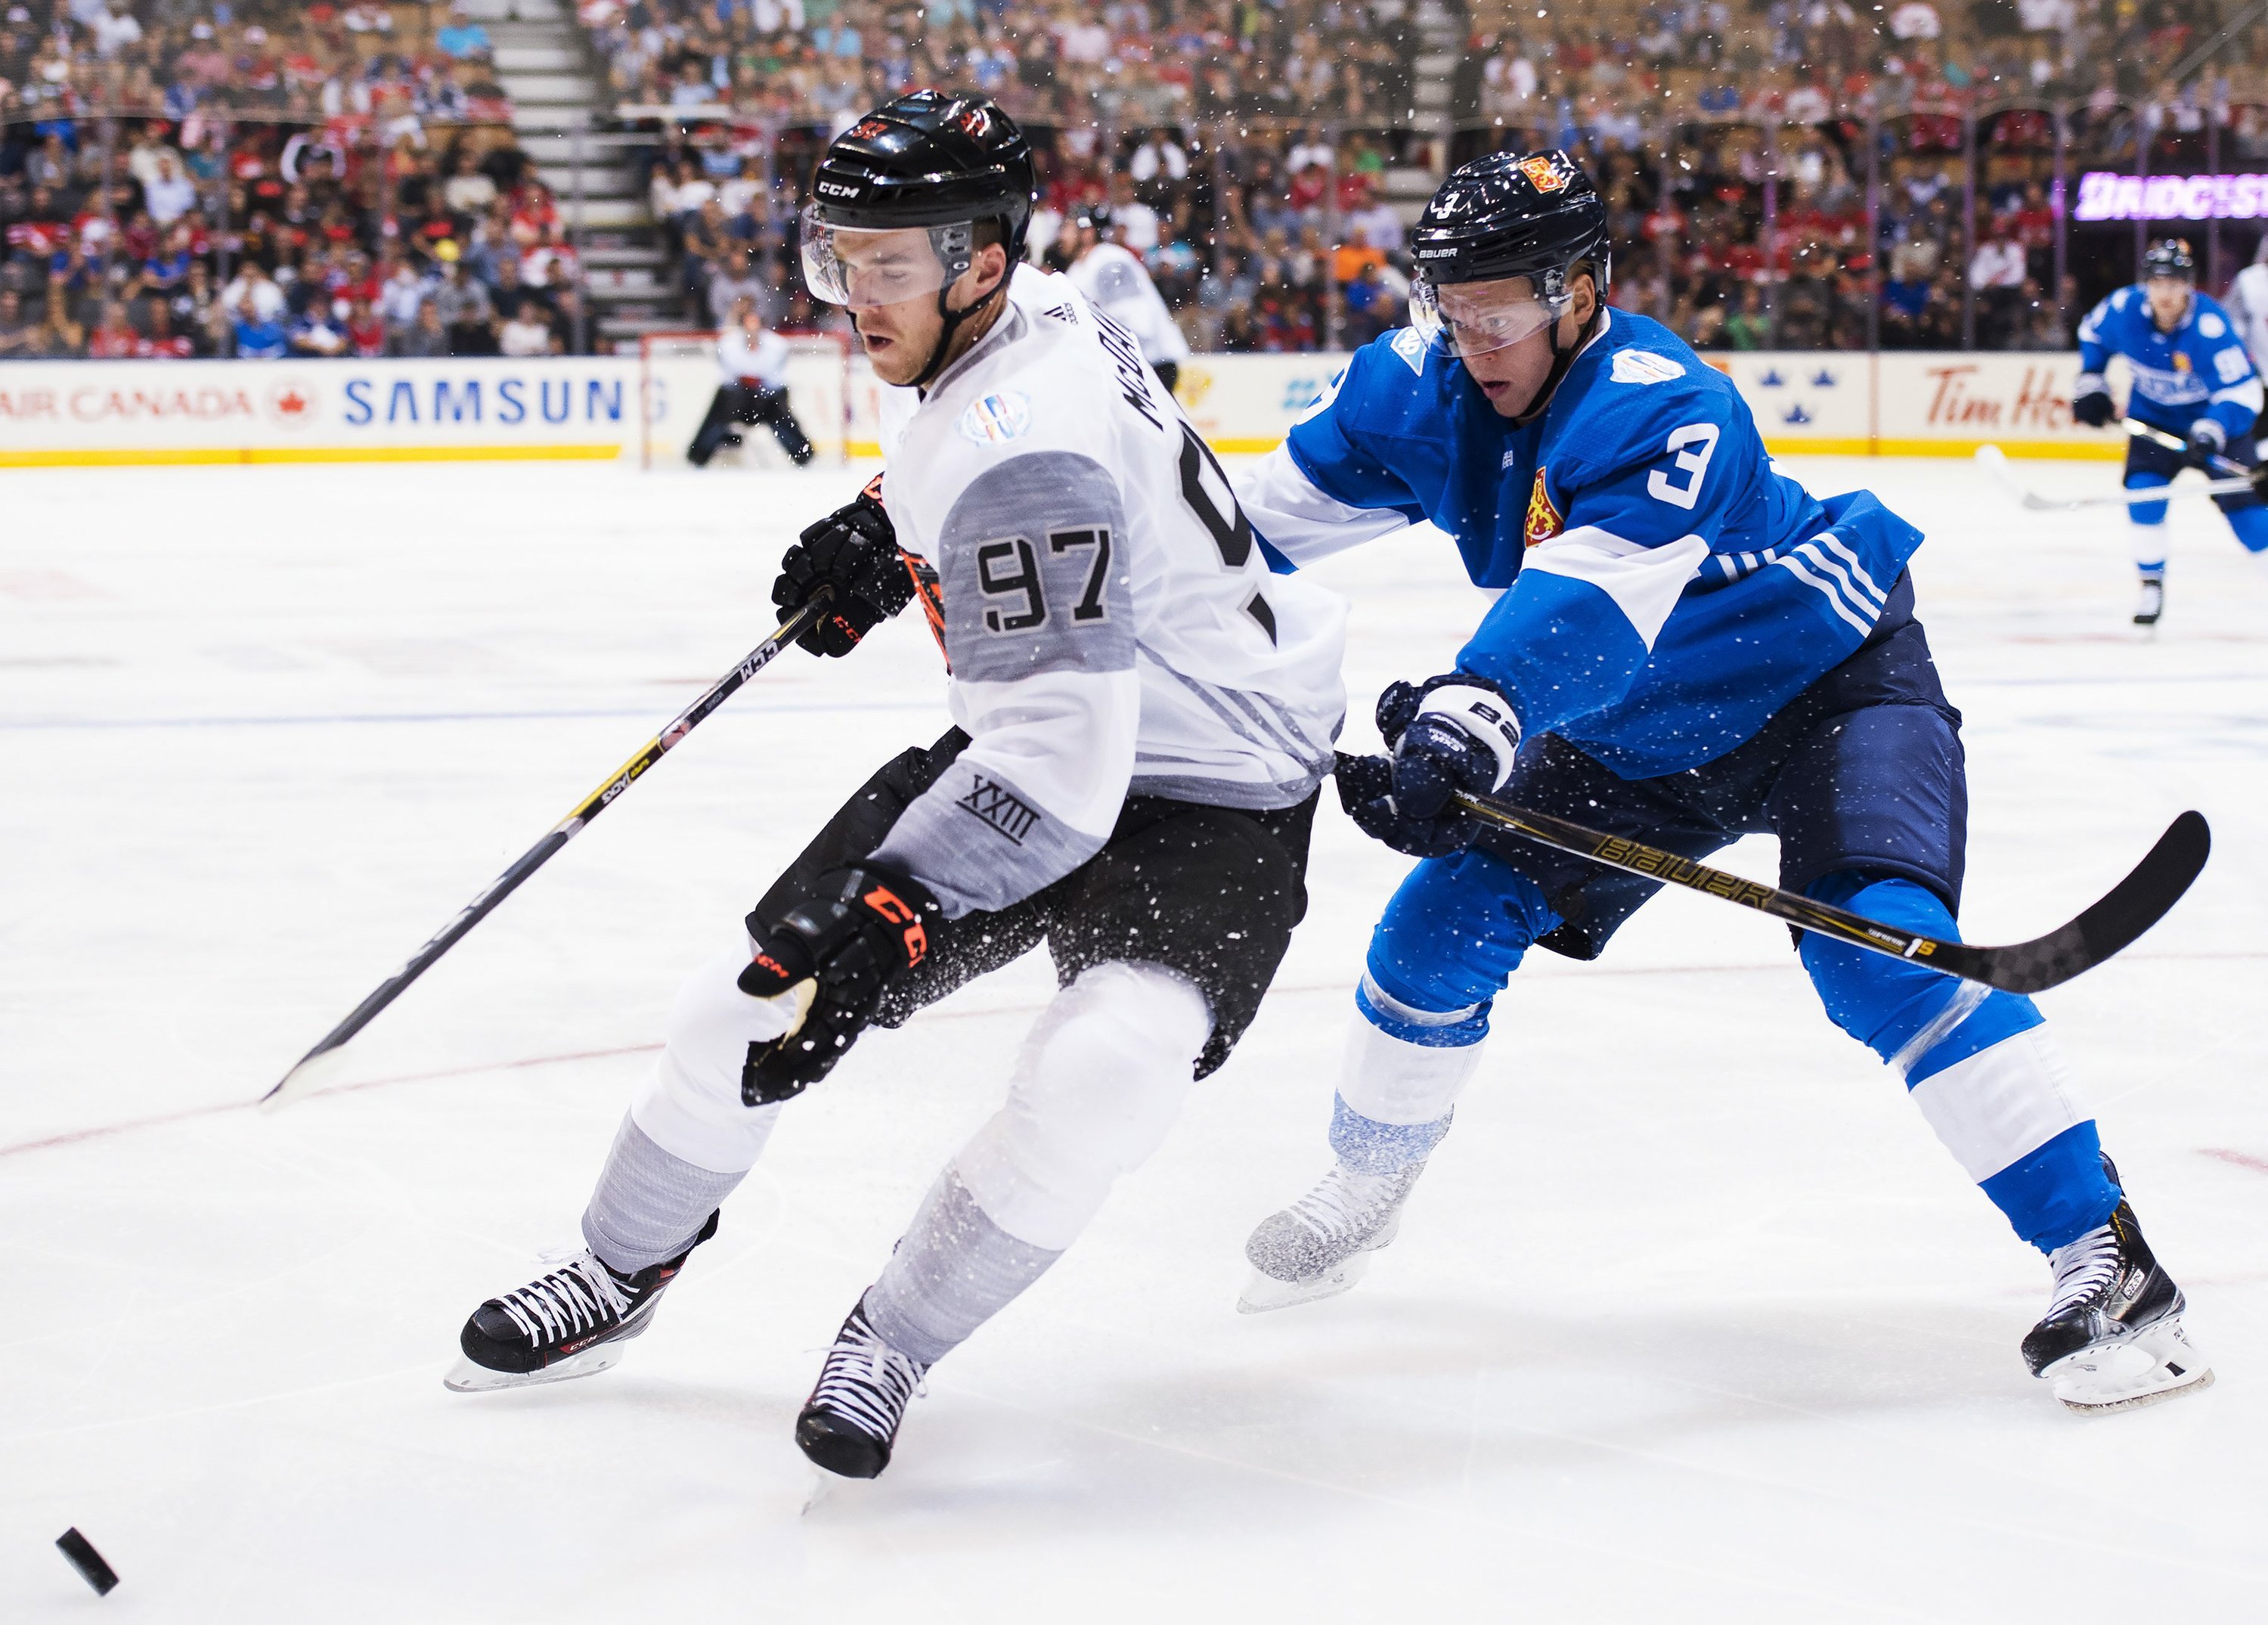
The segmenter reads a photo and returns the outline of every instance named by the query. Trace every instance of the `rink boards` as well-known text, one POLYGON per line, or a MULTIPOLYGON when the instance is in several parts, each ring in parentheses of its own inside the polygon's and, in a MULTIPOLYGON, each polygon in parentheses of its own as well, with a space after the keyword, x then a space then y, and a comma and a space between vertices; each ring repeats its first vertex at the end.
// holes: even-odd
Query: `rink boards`
MULTIPOLYGON (((608 461, 640 457, 653 438, 641 432, 641 411, 656 411, 636 356, 588 358, 243 362, 21 362, 0 364, 0 467, 157 464, 534 460, 608 461)), ((2117 459, 2124 450, 2120 434, 2072 425, 2067 395, 2079 366, 2075 354, 1750 352, 1706 358, 1730 376, 1754 409, 1774 453, 1966 456, 1988 441, 2015 456, 2117 459)), ((1178 393, 1193 423, 1219 451, 1245 454, 1272 449, 1345 363, 1341 354, 1197 355, 1183 365, 1178 393)), ((878 455, 878 389, 861 359, 851 367, 844 447, 851 456, 878 455)), ((819 417, 836 420, 832 398, 819 417)))

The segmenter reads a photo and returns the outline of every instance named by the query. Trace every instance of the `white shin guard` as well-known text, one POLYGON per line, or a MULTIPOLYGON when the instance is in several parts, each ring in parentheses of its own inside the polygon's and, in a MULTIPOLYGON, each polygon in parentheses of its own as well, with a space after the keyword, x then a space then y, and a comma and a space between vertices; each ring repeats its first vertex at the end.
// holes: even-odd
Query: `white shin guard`
POLYGON ((1162 1143, 1192 1085, 1194 1065, 1211 1032, 1207 1001, 1187 979, 1156 965, 1113 963, 1091 968, 1058 993, 1035 1025, 1020 1055, 1007 1101, 958 1154, 953 1170, 978 1207, 1002 1231, 1033 1248, 1058 1252, 1070 1245, 1100 1208, 1117 1178, 1145 1160, 1162 1143))
POLYGON ((751 1109, 741 1103, 741 1075, 750 1044, 778 1038, 795 1018, 791 999, 758 1000, 740 991, 736 979, 751 960, 745 936, 737 946, 704 962, 681 987, 666 1019, 665 1052, 639 1081, 630 1110, 630 1119, 648 1141, 680 1160, 717 1173, 745 1173, 759 1158, 779 1114, 779 1103, 751 1109))

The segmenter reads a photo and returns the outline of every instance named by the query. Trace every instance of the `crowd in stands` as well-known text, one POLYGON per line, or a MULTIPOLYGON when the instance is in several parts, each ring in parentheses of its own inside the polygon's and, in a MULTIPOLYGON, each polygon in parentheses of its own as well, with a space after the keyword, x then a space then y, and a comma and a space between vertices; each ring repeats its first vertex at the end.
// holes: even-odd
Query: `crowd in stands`
MULTIPOLYGON (((1408 293, 1403 227, 1422 192, 1393 182, 1493 147, 1570 146, 1591 166, 1613 212, 1617 303, 1660 315, 1705 348, 2066 347, 2084 307, 2129 272, 2131 233, 2105 227, 2059 247, 2051 184, 2059 103, 2068 168, 2230 169, 2268 163, 2268 28, 2242 32, 2204 78, 2171 89, 2163 77, 2220 26, 2208 0, 1618 0, 1575 8, 1469 0, 1447 151, 1417 114, 1418 0, 578 0, 613 104, 656 133, 645 157, 674 321, 713 327, 743 298, 791 329, 841 321, 801 292, 793 242, 801 180, 826 139, 865 107, 915 84, 971 86, 999 97, 1035 133, 1043 189, 1031 251, 1057 257, 1064 222, 1101 205, 1202 350, 1344 349, 1402 321, 1408 293)), ((457 6, 269 0, 0 0, 0 355, 525 353, 582 346, 595 337, 557 206, 501 128, 488 33, 457 6)), ((2251 225, 2235 233, 2223 270, 2250 258, 2251 225)))
POLYGON ((0 129, 0 358, 546 354, 587 345, 589 326, 576 257, 563 239, 556 203, 504 130, 477 127, 438 128, 384 144, 376 133, 269 122, 205 123, 201 130, 159 120, 56 120, 0 129))
POLYGON ((914 85, 968 85, 993 97, 1023 122, 1059 127, 1324 119, 1385 125, 1410 122, 1416 0, 582 0, 578 10, 607 64, 612 93, 626 106, 721 107, 770 123, 848 124, 858 113, 914 85))
MULTIPOLYGON (((2157 78, 2220 26, 2212 0, 1899 0, 1881 8, 1824 0, 1616 0, 1572 9, 1475 0, 1454 90, 1457 160, 1494 146, 1568 145, 1593 164, 1615 210, 1621 301, 1663 316, 1697 343, 1713 346, 2066 347, 2077 314, 2125 272, 2124 244, 2073 256, 2092 274, 2056 277, 2051 100, 2067 103, 2072 163, 2131 166, 2143 143, 2157 169, 2202 167, 2209 124, 2225 166, 2268 159, 2268 29, 2216 58, 2217 89, 2160 89, 2157 78), (1977 115, 1975 242, 1970 243, 1962 183, 1968 110, 1977 115), (1874 235, 1867 233, 1867 131, 1881 141, 1874 235)), ((1200 348, 1273 350, 1347 345, 1397 320, 1407 293, 1402 220, 1381 182, 1411 143, 1415 7, 1395 0, 1119 0, 1099 6, 1035 0, 585 0, 580 9, 626 111, 667 109, 652 198, 673 238, 687 320, 708 321, 734 297, 758 296, 779 320, 824 321, 794 291, 790 191, 810 154, 782 147, 764 164, 758 143, 798 129, 814 144, 866 107, 913 84, 969 85, 992 93, 1035 129, 1047 191, 1034 243, 1044 254, 1054 218, 1103 201, 1200 348), (738 138, 686 139, 704 117, 738 138)))
POLYGON ((387 139, 432 122, 509 122, 510 106, 491 76, 491 51, 485 30, 451 5, 288 0, 6 0, 0 23, 0 120, 79 118, 99 112, 166 116, 178 121, 239 114, 346 124, 369 122, 387 139))

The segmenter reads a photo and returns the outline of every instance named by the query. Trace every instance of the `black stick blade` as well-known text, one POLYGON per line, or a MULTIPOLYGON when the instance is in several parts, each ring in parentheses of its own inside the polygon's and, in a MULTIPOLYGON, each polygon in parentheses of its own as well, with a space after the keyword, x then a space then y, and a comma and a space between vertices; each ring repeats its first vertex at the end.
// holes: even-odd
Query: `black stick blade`
POLYGON ((55 1542, 67 1559, 99 1595, 106 1595, 119 1584, 119 1577, 107 1562, 74 1525, 55 1542))
POLYGON ((2202 815, 2193 810, 2179 815, 2145 858, 2119 884, 2065 927, 2029 942, 1973 949, 1955 957, 1974 961, 1959 972, 2007 991, 2029 994, 2058 986, 2122 951, 2158 922, 2186 892, 2204 868, 2211 850, 2210 827, 2202 815))

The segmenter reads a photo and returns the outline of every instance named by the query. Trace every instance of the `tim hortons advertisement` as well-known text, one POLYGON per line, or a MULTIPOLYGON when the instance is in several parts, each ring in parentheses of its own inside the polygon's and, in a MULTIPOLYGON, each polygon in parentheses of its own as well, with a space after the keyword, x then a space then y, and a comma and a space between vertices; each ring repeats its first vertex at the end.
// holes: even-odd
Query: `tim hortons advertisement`
POLYGON ((616 458, 637 446, 637 369, 634 358, 602 358, 530 361, 490 358, 296 362, 215 361, 0 363, 0 467, 148 463, 616 458))

